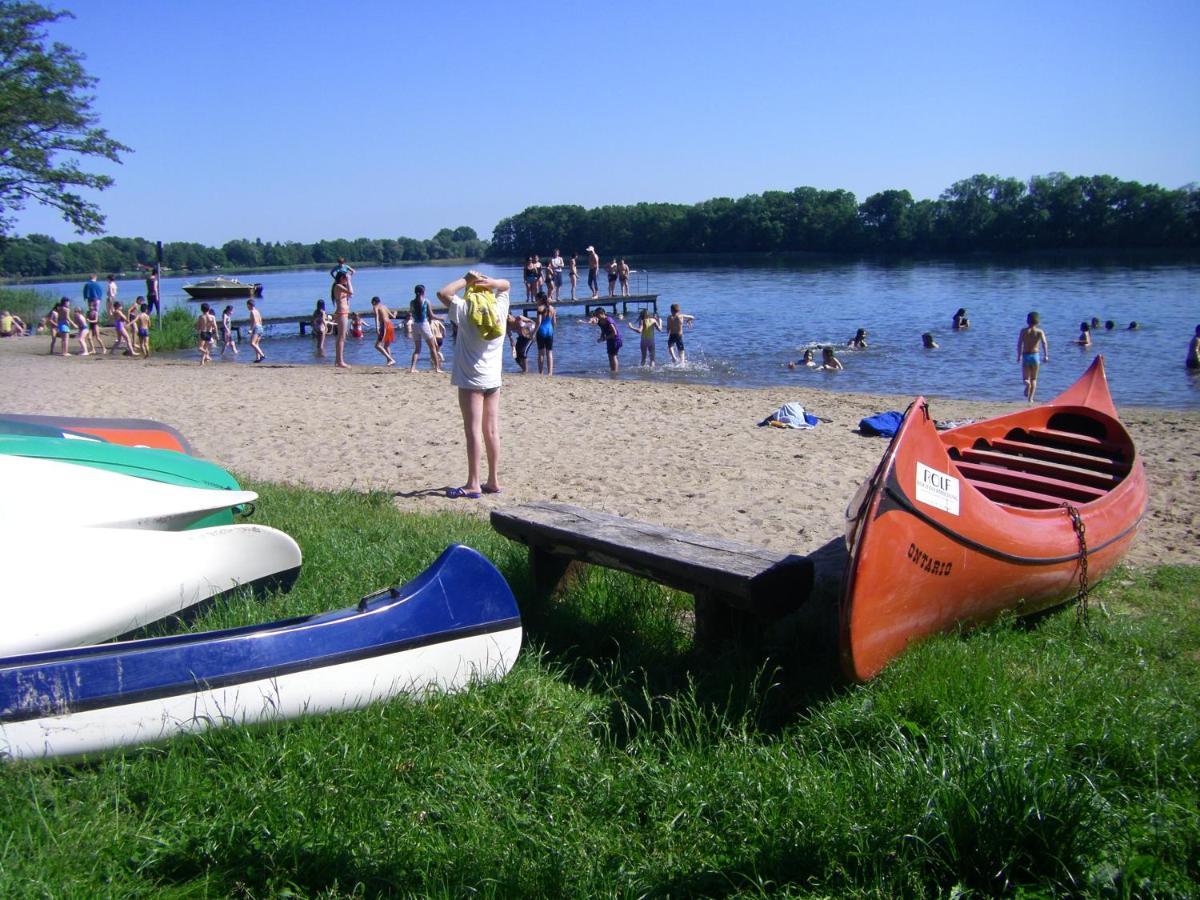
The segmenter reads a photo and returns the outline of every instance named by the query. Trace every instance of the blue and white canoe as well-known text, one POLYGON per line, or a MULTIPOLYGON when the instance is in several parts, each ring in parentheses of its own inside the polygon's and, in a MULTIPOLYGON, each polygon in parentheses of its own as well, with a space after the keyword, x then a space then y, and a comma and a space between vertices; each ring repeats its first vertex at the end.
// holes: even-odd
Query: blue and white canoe
POLYGON ((506 580, 485 557, 464 546, 453 545, 412 582, 364 598, 355 606, 337 611, 262 625, 47 652, 0 659, 0 756, 17 759, 79 755, 140 744, 225 725, 286 719, 308 714, 353 708, 401 694, 419 697, 429 692, 459 690, 474 682, 501 678, 514 664, 523 637, 519 610, 506 580))

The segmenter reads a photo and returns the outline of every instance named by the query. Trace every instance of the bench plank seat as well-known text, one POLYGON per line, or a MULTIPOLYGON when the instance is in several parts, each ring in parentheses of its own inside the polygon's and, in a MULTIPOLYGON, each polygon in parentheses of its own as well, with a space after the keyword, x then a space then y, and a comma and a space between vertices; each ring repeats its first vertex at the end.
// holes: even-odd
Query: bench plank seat
POLYGON ((530 563, 536 589, 547 596, 557 593, 577 563, 598 565, 631 573, 692 594, 696 599, 696 638, 699 643, 728 630, 730 609, 762 622, 774 619, 797 609, 813 589, 814 567, 810 559, 698 533, 686 532, 560 503, 543 501, 491 511, 491 522, 496 532, 530 547, 530 563))

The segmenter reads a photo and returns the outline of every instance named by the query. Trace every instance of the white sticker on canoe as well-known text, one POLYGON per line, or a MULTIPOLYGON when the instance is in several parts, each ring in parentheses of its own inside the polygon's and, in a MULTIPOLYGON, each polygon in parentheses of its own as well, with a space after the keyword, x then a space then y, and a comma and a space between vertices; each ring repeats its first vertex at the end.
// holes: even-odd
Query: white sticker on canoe
POLYGON ((954 515, 959 515, 959 479, 916 462, 916 499, 919 501, 954 515))

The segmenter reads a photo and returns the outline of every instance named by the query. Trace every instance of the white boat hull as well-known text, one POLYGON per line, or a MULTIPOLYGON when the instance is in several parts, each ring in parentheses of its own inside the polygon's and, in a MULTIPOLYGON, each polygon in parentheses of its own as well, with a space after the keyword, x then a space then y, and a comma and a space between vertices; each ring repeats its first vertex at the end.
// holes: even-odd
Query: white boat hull
POLYGON ((306 714, 352 709, 403 694, 419 699, 430 692, 448 692, 465 688, 473 682, 500 678, 513 666, 520 648, 522 628, 515 628, 443 642, 211 690, 199 684, 194 691, 165 698, 0 725, 0 754, 19 759, 77 755, 161 740, 176 735, 232 724, 247 724, 291 719, 306 714))
POLYGON ((3 509, 23 527, 37 530, 88 527, 127 528, 158 530, 181 530, 215 512, 253 502, 257 497, 255 492, 197 488, 169 484, 62 461, 29 457, 0 456, 0 483, 5 484, 3 509))
POLYGON ((114 528, 33 529, 11 522, 0 527, 0 543, 10 561, 0 595, 0 657, 104 641, 175 614, 227 590, 300 569, 302 551, 288 534, 262 525, 239 524, 176 532, 114 528))

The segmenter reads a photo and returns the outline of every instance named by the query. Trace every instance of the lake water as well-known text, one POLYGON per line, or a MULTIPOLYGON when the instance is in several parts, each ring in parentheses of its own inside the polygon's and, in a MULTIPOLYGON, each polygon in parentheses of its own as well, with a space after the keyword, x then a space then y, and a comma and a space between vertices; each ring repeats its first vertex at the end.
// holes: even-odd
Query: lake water
MULTIPOLYGON (((619 378, 740 386, 802 386, 836 390, 1020 401, 1022 386, 1014 343, 1028 311, 1037 309, 1050 342, 1050 358, 1039 379, 1039 398, 1048 399, 1074 381, 1096 353, 1103 353, 1117 403, 1200 409, 1200 378, 1183 367, 1187 345, 1200 319, 1200 263, 1053 260, 920 262, 824 261, 742 265, 695 262, 652 265, 633 275, 631 290, 659 294, 659 313, 665 318, 672 302, 698 318, 686 333, 687 367, 639 368, 639 337, 626 330, 619 378), (806 347, 833 343, 846 369, 837 373, 783 367, 806 347), (1117 322, 1114 331, 1094 331, 1092 348, 1074 346, 1080 322, 1094 317, 1117 322), (866 351, 847 351, 844 344, 859 326, 868 329, 870 346, 866 351), (951 331, 951 317, 957 308, 966 307, 973 327, 966 331, 951 331), (932 330, 940 348, 922 350, 921 333, 932 330), (1126 329, 1136 319, 1140 330, 1126 329)), ((436 310, 435 289, 460 273, 457 268, 417 266, 360 270, 354 278, 356 309, 368 309, 370 296, 379 295, 394 309, 405 309, 415 283, 424 283, 436 310)), ((328 298, 329 276, 325 269, 265 274, 235 273, 243 281, 263 281, 266 290, 259 305, 265 317, 310 314, 318 297, 328 298)), ((598 328, 580 323, 582 309, 562 308, 555 340, 556 374, 610 379, 604 345, 597 343, 598 328)), ((330 364, 314 356, 313 340, 282 327, 270 330, 264 348, 274 362, 330 364)), ((368 338, 347 341, 349 363, 371 365, 381 361, 368 338)), ((187 301, 181 285, 197 279, 169 277, 162 280, 164 306, 187 301)), ((514 300, 524 301, 519 268, 481 265, 481 269, 512 280, 514 300)), ((120 297, 127 301, 143 291, 142 281, 120 282, 120 297)), ((38 287, 79 298, 79 282, 38 287)), ((409 349, 402 340, 392 348, 401 364, 407 364, 409 349)), ((658 337, 658 362, 669 362, 664 334, 658 337)), ((232 301, 235 306, 237 318, 245 315, 244 301, 232 301)), ((253 355, 246 351, 235 364, 247 364, 253 355)), ((418 365, 429 367, 426 351, 418 365)))

